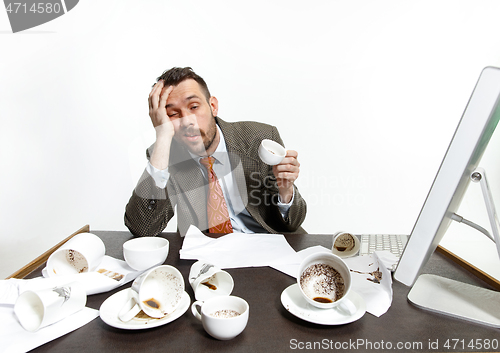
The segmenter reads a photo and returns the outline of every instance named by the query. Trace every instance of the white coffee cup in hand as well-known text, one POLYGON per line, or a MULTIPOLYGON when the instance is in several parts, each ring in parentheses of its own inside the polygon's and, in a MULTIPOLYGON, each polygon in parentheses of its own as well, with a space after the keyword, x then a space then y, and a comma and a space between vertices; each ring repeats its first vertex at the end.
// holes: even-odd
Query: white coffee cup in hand
POLYGON ((265 163, 269 165, 276 165, 282 162, 286 155, 286 149, 278 143, 272 140, 264 139, 261 143, 259 147, 258 152, 260 159, 265 163))
POLYGON ((175 311, 180 302, 185 289, 182 275, 175 267, 168 265, 162 265, 153 268, 145 272, 135 279, 130 290, 130 297, 121 310, 118 315, 119 319, 124 322, 127 322, 134 318, 141 310, 147 315, 154 318, 161 318, 175 311))

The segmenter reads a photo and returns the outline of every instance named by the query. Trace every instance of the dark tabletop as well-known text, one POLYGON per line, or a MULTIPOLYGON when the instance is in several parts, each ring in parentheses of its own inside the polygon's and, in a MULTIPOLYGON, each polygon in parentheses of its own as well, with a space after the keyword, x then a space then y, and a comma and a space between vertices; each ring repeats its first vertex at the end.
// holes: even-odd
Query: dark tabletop
MULTIPOLYGON (((75 331, 35 349, 34 352, 201 352, 277 352, 300 351, 383 352, 387 351, 446 352, 499 351, 500 330, 418 309, 407 301, 408 287, 393 281, 393 302, 387 313, 378 318, 368 313, 359 320, 349 324, 334 326, 318 325, 301 320, 285 310, 281 303, 280 297, 283 290, 297 281, 293 278, 269 267, 228 269, 235 283, 232 295, 243 297, 250 305, 250 314, 248 324, 242 334, 229 341, 219 341, 206 334, 200 322, 191 313, 190 309, 178 319, 165 325, 145 330, 122 330, 107 325, 99 317, 75 331)), ((434 253, 424 271, 486 288, 490 287, 440 254, 434 253)), ((193 302, 194 294, 187 280, 190 268, 194 261, 178 258, 183 239, 176 233, 162 233, 170 241, 170 251, 165 263, 177 267, 184 277, 187 291, 193 302)), ((122 244, 133 237, 129 232, 109 231, 91 231, 105 242, 106 254, 115 258, 123 259, 122 244)), ((331 246, 331 235, 286 235, 287 240, 296 251, 315 245, 331 246)), ((88 296, 87 306, 96 309, 111 295, 132 285, 128 284, 109 292, 88 296)), ((41 274, 39 270, 29 277, 41 274)))

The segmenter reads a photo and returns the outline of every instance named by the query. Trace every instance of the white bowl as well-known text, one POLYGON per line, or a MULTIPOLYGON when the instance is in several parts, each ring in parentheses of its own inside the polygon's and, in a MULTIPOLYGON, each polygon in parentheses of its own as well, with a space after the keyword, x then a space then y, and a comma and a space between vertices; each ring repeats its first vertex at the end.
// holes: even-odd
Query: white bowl
POLYGON ((143 237, 139 238, 135 238, 127 241, 123 244, 123 252, 125 260, 130 267, 139 271, 147 269, 157 265, 163 264, 168 255, 169 249, 169 243, 167 239, 159 237, 143 237))
POLYGON ((351 287, 351 276, 349 268, 341 258, 331 253, 323 252, 312 254, 304 259, 300 265, 297 280, 298 285, 303 296, 308 303, 318 308, 329 309, 340 305, 347 296, 351 287), (337 295, 336 287, 338 287, 338 283, 335 279, 336 274, 335 271, 342 277, 344 287, 341 295, 337 295))
POLYGON ((269 165, 275 165, 280 163, 286 157, 286 152, 285 148, 278 143, 272 140, 264 139, 261 143, 258 150, 259 156, 263 162, 269 165))

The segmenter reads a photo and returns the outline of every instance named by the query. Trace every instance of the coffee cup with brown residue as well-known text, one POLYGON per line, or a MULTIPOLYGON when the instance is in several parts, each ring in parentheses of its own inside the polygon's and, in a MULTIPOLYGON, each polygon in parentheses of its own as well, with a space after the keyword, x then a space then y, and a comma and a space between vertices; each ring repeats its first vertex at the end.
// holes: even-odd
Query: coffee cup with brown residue
POLYGON ((105 246, 103 242, 98 236, 91 233, 81 233, 76 235, 51 254, 47 261, 47 273, 49 277, 53 277, 67 275, 90 272, 94 271, 100 264, 104 257, 105 253, 105 246))
POLYGON ((130 289, 129 298, 118 314, 119 319, 124 322, 132 320, 141 310, 147 315, 154 318, 161 318, 175 311, 180 302, 185 289, 183 276, 175 267, 168 265, 162 265, 153 268, 145 272, 135 279, 130 289))
POLYGON ((196 318, 202 322, 203 327, 208 334, 217 339, 222 340, 229 340, 239 335, 245 328, 248 322, 249 314, 249 305, 244 299, 234 296, 222 296, 218 297, 213 297, 205 301, 195 301, 191 306, 192 313, 196 318))
POLYGON ((350 257, 355 255, 359 252, 360 246, 360 241, 357 236, 350 233, 340 231, 334 234, 333 236, 332 249, 332 253, 342 258, 350 257))
POLYGON ((351 315, 355 313, 356 309, 354 305, 347 297, 351 289, 351 283, 352 283, 350 270, 346 263, 339 257, 331 253, 325 252, 318 252, 310 255, 301 262, 297 278, 297 283, 300 289, 302 295, 309 304, 317 308, 324 309, 338 308, 347 315, 351 315))
POLYGON ((206 300, 213 297, 220 296, 227 296, 231 294, 234 286, 234 282, 232 276, 227 272, 211 264, 201 261, 196 261, 191 267, 189 275, 189 282, 193 289, 196 300, 206 300))

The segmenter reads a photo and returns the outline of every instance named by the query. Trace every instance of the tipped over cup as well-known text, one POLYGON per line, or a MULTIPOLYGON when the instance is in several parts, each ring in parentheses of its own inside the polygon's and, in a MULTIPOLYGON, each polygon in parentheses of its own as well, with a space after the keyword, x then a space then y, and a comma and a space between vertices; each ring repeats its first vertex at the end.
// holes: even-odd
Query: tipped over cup
POLYGON ((28 331, 34 332, 44 327, 55 323, 79 311, 85 307, 87 299, 86 291, 83 285, 78 282, 73 282, 68 284, 46 289, 33 291, 29 290, 20 294, 14 306, 14 312, 23 328, 28 331))
POLYGON ((129 300, 125 304, 120 311, 118 316, 121 321, 126 322, 131 320, 142 311, 147 315, 154 318, 162 318, 176 310, 181 300, 184 289, 184 281, 182 275, 175 267, 168 265, 162 265, 153 268, 143 273, 135 279, 131 287, 129 300))
POLYGON ((286 149, 278 143, 272 140, 264 139, 261 143, 258 150, 259 156, 261 160, 265 163, 269 165, 276 165, 282 162, 286 155, 286 149))
POLYGON ((189 280, 194 292, 196 300, 205 300, 217 296, 226 296, 230 295, 233 289, 234 285, 233 279, 229 273, 211 264, 201 261, 196 261, 191 267, 189 276, 189 280))
POLYGON ((345 258, 353 256, 357 254, 360 248, 360 241, 358 237, 352 234, 344 232, 338 232, 333 235, 332 253, 342 258, 345 258))
POLYGON ((66 275, 90 272, 96 269, 103 259, 105 254, 105 246, 102 240, 97 236, 91 233, 81 233, 76 235, 65 243, 58 249, 51 254, 47 261, 47 273, 49 277, 53 277, 61 275, 66 275))

